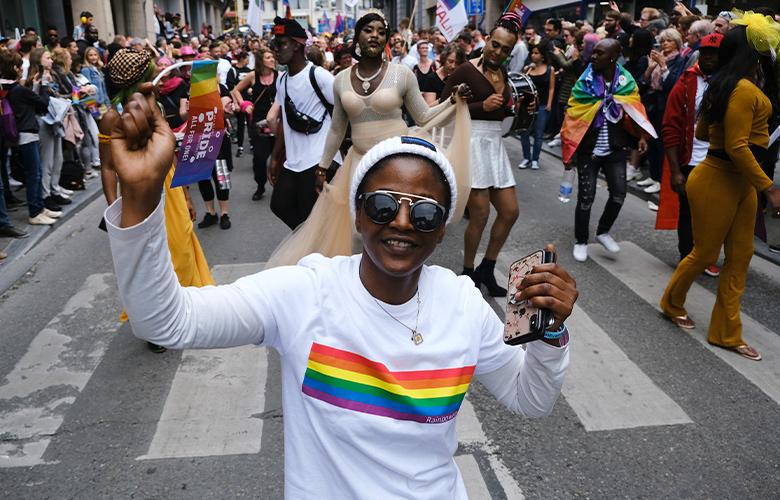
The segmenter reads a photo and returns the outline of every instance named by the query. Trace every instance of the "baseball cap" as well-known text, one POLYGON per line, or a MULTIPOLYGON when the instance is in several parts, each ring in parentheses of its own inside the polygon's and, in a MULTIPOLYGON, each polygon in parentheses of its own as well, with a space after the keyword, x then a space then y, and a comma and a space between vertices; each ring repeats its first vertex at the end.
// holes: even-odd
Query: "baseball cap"
POLYGON ((699 49, 706 48, 713 48, 718 49, 724 37, 722 34, 717 33, 713 33, 703 37, 700 42, 699 49))

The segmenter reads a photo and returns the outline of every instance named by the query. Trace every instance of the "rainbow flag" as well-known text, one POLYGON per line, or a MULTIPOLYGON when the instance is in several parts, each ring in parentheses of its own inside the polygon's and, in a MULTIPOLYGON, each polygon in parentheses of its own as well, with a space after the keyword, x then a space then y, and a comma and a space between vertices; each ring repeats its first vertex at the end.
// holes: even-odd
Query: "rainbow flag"
POLYGON ((637 85, 631 74, 618 63, 608 92, 602 75, 595 73, 590 63, 572 89, 561 133, 563 156, 564 163, 569 163, 581 141, 594 121, 598 127, 603 120, 610 119, 614 122, 621 118, 623 111, 640 127, 652 137, 657 138, 657 133, 650 122, 640 98, 637 85), (606 105, 607 113, 601 112, 606 105))
POLYGON ((217 61, 202 60, 193 62, 191 77, 189 108, 189 119, 179 152, 177 166, 171 187, 187 185, 210 177, 220 150, 224 134, 224 117, 217 77, 217 61))
POLYGON ((514 11, 521 17, 522 21, 522 25, 524 28, 528 20, 532 13, 532 11, 522 3, 522 0, 511 0, 504 11, 504 13, 514 11))
POLYGON ((395 419, 434 424, 447 422, 454 418, 468 389, 475 367, 471 366, 433 370, 407 371, 390 371, 385 365, 350 352, 315 343, 311 348, 302 388, 304 394, 341 408, 395 419))

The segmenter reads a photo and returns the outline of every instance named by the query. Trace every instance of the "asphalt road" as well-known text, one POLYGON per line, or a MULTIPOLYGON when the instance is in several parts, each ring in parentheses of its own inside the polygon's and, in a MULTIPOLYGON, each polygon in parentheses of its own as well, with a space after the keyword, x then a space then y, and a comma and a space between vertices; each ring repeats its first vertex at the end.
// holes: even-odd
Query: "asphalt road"
MULTIPOLYGON (((654 215, 643 200, 629 196, 612 234, 624 249, 614 256, 594 245, 590 250, 594 258, 580 265, 572 260, 574 203, 561 204, 556 197, 561 170, 560 160, 544 155, 540 171, 515 171, 521 216, 502 255, 498 271, 505 274, 507 262, 553 241, 561 251, 559 259, 576 277, 581 294, 571 325, 573 362, 562 395, 550 417, 531 420, 505 412, 479 384, 474 384, 458 417, 460 446, 456 457, 473 498, 776 498, 780 487, 780 341, 777 315, 780 269, 756 256, 752 262, 742 308, 746 340, 759 347, 765 359, 759 364, 705 345, 706 323, 718 281, 703 275, 691 293, 691 313, 700 325, 692 333, 679 330, 660 316, 656 303, 677 259, 675 233, 653 231, 654 215)), ((256 347, 210 352, 151 353, 118 319, 120 308, 106 235, 95 228, 105 204, 98 198, 44 238, 27 257, 35 265, 0 297, 0 494, 3 498, 280 498, 283 493, 283 459, 279 361, 277 354, 256 347)), ((238 159, 231 194, 233 228, 225 231, 216 226, 196 232, 219 281, 227 281, 256 270, 288 231, 269 211, 269 198, 252 203, 251 155, 238 159)), ((461 271, 463 224, 452 227, 430 262, 461 271)), ((601 185, 593 213, 593 229, 607 194, 601 185)), ((518 141, 506 140, 513 163, 520 159, 518 141)), ((488 298, 499 313, 504 305, 488 298)), ((769 228, 780 240, 780 226, 769 228)))

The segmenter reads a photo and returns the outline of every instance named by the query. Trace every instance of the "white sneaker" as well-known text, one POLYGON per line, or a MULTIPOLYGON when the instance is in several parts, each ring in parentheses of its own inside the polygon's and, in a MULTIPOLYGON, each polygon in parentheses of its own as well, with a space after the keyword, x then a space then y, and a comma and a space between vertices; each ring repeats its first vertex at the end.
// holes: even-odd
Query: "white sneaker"
POLYGON ((573 255, 575 260, 579 262, 585 262, 588 257, 588 244, 575 244, 573 250, 573 255))
POLYGON ((9 177, 9 187, 13 188, 25 186, 24 185, 23 183, 18 181, 12 177, 9 177))
POLYGON ((641 175, 641 172, 632 165, 628 164, 627 163, 626 170, 626 180, 629 181, 633 180, 641 175))
POLYGON ((650 194, 657 193, 661 190, 661 186, 659 182, 654 182, 646 187, 643 191, 645 193, 650 194))
POLYGON ((547 145, 550 147, 557 147, 561 145, 561 139, 557 137, 549 141, 547 145))
POLYGON ((58 193, 62 195, 63 194, 67 196, 65 197, 69 197, 74 194, 75 191, 67 189, 63 187, 59 187, 58 193))
POLYGON ((44 208, 42 212, 46 217, 53 219, 57 219, 61 217, 62 213, 61 211, 54 211, 44 208))
POLYGON ((46 216, 43 211, 36 216, 28 219, 28 223, 32 225, 50 225, 55 224, 56 220, 46 216))
POLYGON ((652 185, 655 181, 652 178, 648 177, 646 178, 641 180, 637 182, 637 185, 640 186, 644 187, 652 185))
POLYGON ((656 212, 659 210, 659 206, 653 202, 652 201, 648 201, 647 203, 649 211, 650 210, 656 212))
POLYGON ((528 168, 531 164, 530 160, 526 159, 523 159, 518 166, 519 169, 524 169, 528 168))
POLYGON ((529 167, 533 170, 537 170, 540 168, 538 162, 539 161, 532 161, 531 163, 531 167, 529 167))
POLYGON ((620 249, 619 245, 615 241, 608 233, 604 233, 596 236, 596 240, 607 250, 612 253, 619 253, 620 249))

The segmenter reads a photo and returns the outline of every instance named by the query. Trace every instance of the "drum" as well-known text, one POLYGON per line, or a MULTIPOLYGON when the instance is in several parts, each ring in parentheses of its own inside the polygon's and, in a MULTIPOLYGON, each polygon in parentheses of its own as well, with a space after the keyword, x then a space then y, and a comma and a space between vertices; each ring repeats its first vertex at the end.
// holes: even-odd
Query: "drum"
POLYGON ((513 103, 518 103, 522 96, 523 100, 519 105, 515 105, 512 110, 513 114, 504 119, 502 123, 502 136, 506 137, 515 133, 527 131, 532 125, 535 119, 538 100, 538 94, 532 80, 528 75, 517 73, 509 73, 507 82, 510 87, 513 103), (532 102, 535 104, 532 111, 529 110, 532 102))

